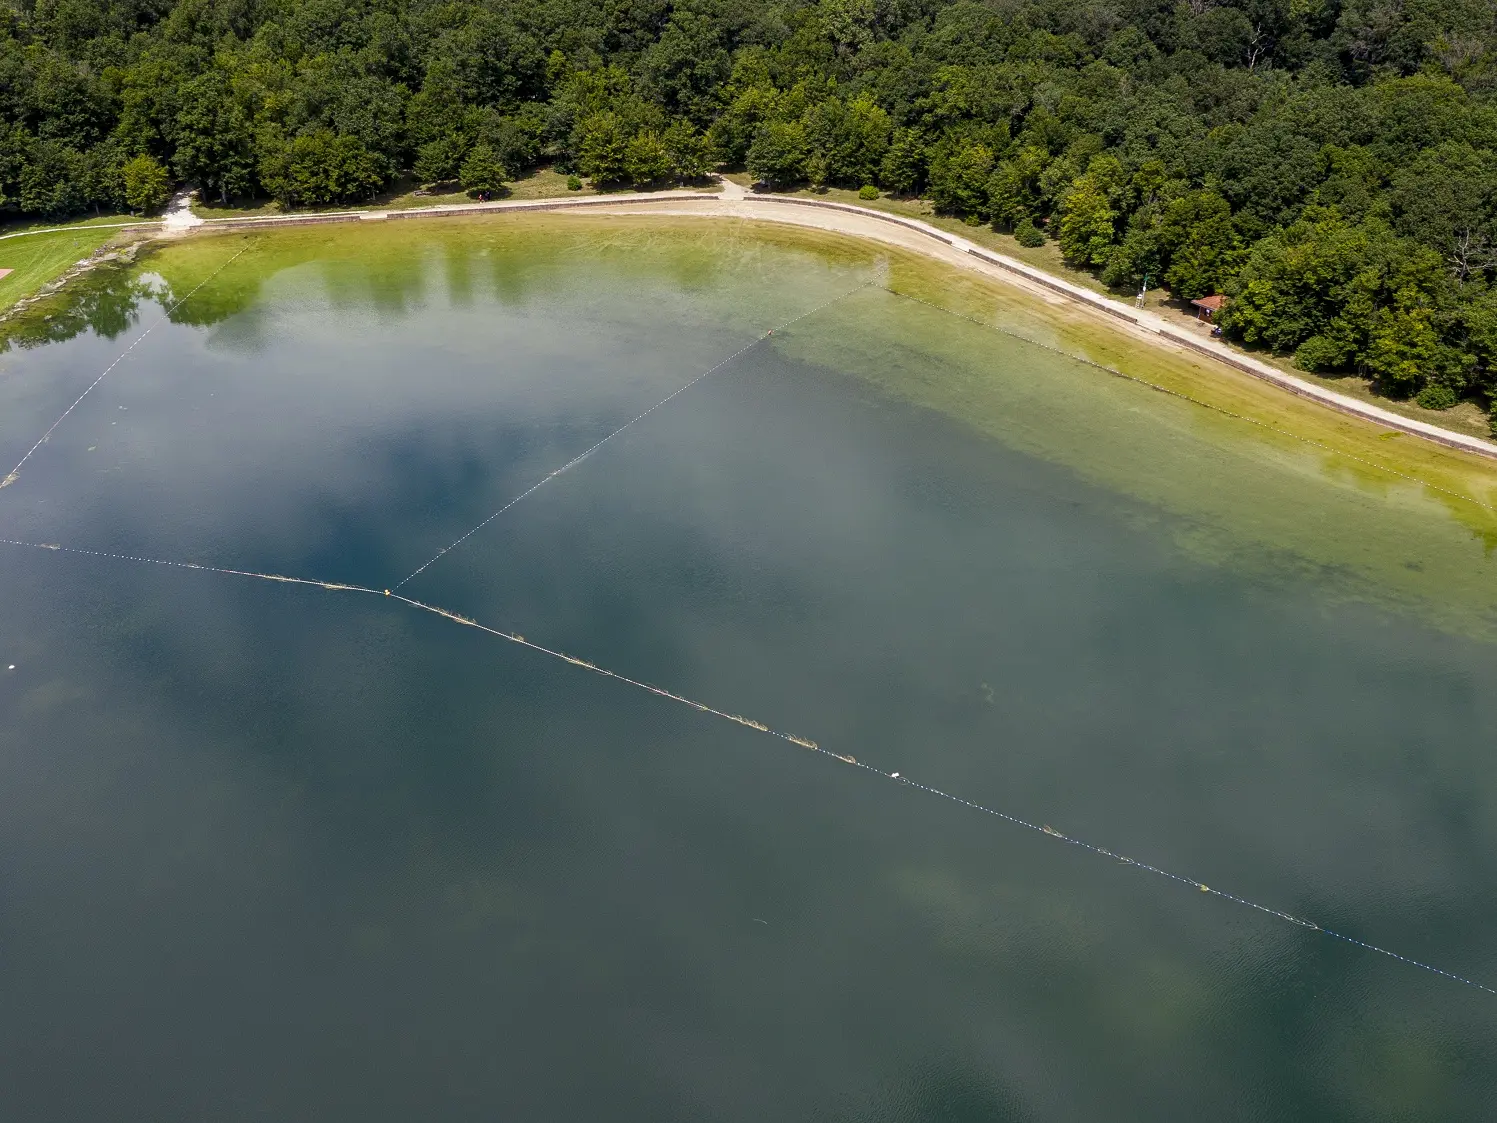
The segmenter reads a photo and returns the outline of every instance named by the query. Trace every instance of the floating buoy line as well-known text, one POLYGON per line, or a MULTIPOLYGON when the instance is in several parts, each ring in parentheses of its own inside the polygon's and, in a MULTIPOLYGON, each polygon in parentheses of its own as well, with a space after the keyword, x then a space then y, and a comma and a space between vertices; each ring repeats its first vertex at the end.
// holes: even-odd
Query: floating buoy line
POLYGON ((1047 824, 1038 823, 921 783, 898 771, 885 771, 853 756, 829 749, 809 738, 779 730, 759 721, 727 711, 536 642, 516 633, 487 625, 452 610, 403 595, 395 590, 226 567, 2 538, 0 544, 29 549, 149 565, 386 598, 517 645, 575 667, 783 741, 880 778, 962 806, 1073 847, 1327 937, 1388 958, 1490 995, 1497 995, 1497 988, 1346 934, 1276 908, 1262 904, 1062 832, 1047 824))
MULTIPOLYGON (((759 721, 718 708, 481 622, 446 608, 403 595, 399 589, 467 539, 553 479, 582 462, 609 441, 783 329, 872 286, 920 304, 1226 416, 1249 423, 1490 510, 1495 507, 1326 445, 1165 387, 889 287, 887 261, 881 261, 875 278, 827 301, 761 335, 729 357, 712 366, 545 477, 443 549, 389 589, 68 546, 0 538, 0 545, 315 588, 325 591, 379 596, 479 631, 606 678, 786 742, 889 781, 962 806, 1099 856, 1382 956, 1482 992, 1497 996, 1496 988, 1340 932, 1279 909, 1261 904, 1034 822, 915 781, 899 771, 886 772, 852 755, 833 751, 808 738, 778 730, 759 721)), ((61 414, 0 483, 0 488, 10 485, 33 454, 121 361, 176 309, 249 248, 246 244, 172 305, 146 329, 61 414)))
POLYGON ((876 277, 766 331, 736 352, 705 370, 641 413, 612 431, 581 453, 545 476, 461 536, 438 551, 421 565, 396 583, 392 588, 399 589, 468 539, 554 479, 581 463, 613 439, 713 374, 729 365, 780 331, 868 288, 882 285, 887 271, 881 267, 876 277))
POLYGON ((0 482, 0 488, 7 487, 16 481, 22 468, 36 451, 44 444, 73 411, 157 326, 168 320, 171 314, 219 273, 249 249, 248 242, 217 267, 187 293, 168 307, 160 317, 143 330, 59 416, 0 482))

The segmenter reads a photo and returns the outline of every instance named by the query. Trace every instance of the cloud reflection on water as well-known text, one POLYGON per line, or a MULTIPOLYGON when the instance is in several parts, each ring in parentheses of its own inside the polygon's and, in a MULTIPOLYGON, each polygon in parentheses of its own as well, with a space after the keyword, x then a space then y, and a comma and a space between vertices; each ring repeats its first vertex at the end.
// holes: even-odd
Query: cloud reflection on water
MULTIPOLYGON (((1496 1090, 1479 1059, 1490 1018, 1483 996, 1259 920, 636 693, 385 603, 44 555, 0 560, 17 595, 2 608, 24 673, 3 683, 15 717, 0 734, 0 928, 10 949, 0 1068, 26 1105, 57 1118, 228 1113, 407 1119, 503 1110, 521 1118, 983 1118, 1203 1118, 1392 1118, 1434 1103, 1443 1118, 1474 1118, 1496 1090)), ((767 347, 443 561, 417 593, 610 665, 1203 877, 1462 969, 1491 971, 1493 774, 1492 649, 1361 608, 1324 608, 1313 588, 1256 581, 1182 557, 1148 509, 767 347)), ((476 287, 326 292, 328 270, 284 277, 255 307, 254 348, 220 347, 235 323, 166 332, 16 490, 15 516, 44 538, 368 581, 402 573, 530 480, 738 342, 752 287, 685 290, 569 263, 576 304, 497 303, 476 287)))

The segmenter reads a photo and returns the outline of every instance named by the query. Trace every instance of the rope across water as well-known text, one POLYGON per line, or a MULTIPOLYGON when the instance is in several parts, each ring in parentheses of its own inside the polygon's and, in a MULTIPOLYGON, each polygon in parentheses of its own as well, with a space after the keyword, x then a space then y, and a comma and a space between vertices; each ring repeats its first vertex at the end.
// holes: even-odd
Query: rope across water
POLYGON ((775 331, 781 331, 836 303, 879 283, 880 278, 876 278, 816 306, 765 332, 737 351, 705 370, 641 413, 612 431, 581 453, 544 477, 512 499, 471 529, 447 545, 394 585, 394 589, 401 588, 447 554, 554 479, 579 464, 612 440, 711 375, 729 365, 772 336, 775 331))
MULTIPOLYGON (((881 276, 827 301, 765 333, 725 359, 706 370, 545 477, 443 549, 390 589, 52 544, 0 538, 0 544, 108 560, 167 567, 339 592, 379 596, 462 625, 709 715, 769 735, 879 777, 940 798, 1184 886, 1400 962, 1488 994, 1497 995, 1493 987, 1337 931, 1285 911, 1261 904, 1025 819, 921 783, 898 772, 886 772, 851 755, 834 752, 813 741, 612 670, 443 608, 403 595, 398 589, 467 539, 553 479, 582 462, 609 441, 781 330, 871 286, 885 287, 892 294, 1092 366, 1110 374, 1351 459, 1489 510, 1497 508, 1324 444, 1231 411, 918 298, 889 289, 881 276)), ((57 419, 9 473, 0 486, 11 484, 34 452, 109 373, 172 312, 248 249, 246 245, 215 269, 134 340, 57 419)))
POLYGON ((171 304, 160 317, 140 333, 62 413, 42 435, 0 482, 0 488, 7 487, 16 481, 22 468, 36 451, 44 444, 73 411, 157 326, 169 319, 170 315, 205 285, 249 248, 247 243, 204 278, 185 295, 171 304))
POLYGON ((91 557, 318 588, 322 590, 380 596, 523 647, 527 649, 706 714, 769 735, 880 778, 929 794, 1099 856, 1314 932, 1400 962, 1495 997, 1497 988, 1346 934, 1282 910, 1265 905, 1066 834, 1052 828, 913 780, 899 772, 887 772, 851 755, 835 752, 808 738, 778 730, 756 720, 724 710, 533 641, 519 634, 490 626, 456 612, 387 590, 352 584, 243 570, 198 563, 152 558, 50 544, 0 538, 0 544, 91 557))

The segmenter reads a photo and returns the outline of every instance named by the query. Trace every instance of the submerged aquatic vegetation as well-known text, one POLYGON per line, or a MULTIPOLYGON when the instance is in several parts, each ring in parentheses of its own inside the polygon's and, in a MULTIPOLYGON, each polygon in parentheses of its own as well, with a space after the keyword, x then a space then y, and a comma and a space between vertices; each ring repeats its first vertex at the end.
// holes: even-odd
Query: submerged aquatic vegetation
POLYGON ((141 302, 157 299, 175 322, 203 326, 230 345, 255 347, 255 307, 302 290, 395 320, 420 314, 432 293, 538 307, 564 296, 575 260, 621 279, 651 277, 690 293, 732 282, 738 299, 648 309, 660 330, 687 333, 728 328, 751 336, 817 309, 766 341, 781 352, 947 415, 1020 451, 1055 462, 1164 516, 1176 542, 1198 559, 1250 572, 1316 581, 1329 595, 1411 609, 1469 635, 1497 636, 1497 463, 1412 438, 1389 442, 1379 426, 1312 405, 1224 366, 1140 340, 1075 308, 890 247, 799 228, 675 217, 548 214, 460 218, 439 223, 306 227, 242 236, 209 236, 156 245, 133 267, 91 277, 44 335, 92 329, 118 338, 139 319, 141 302), (228 250, 243 251, 233 268, 217 272, 228 250), (871 277, 876 287, 828 304, 871 277))

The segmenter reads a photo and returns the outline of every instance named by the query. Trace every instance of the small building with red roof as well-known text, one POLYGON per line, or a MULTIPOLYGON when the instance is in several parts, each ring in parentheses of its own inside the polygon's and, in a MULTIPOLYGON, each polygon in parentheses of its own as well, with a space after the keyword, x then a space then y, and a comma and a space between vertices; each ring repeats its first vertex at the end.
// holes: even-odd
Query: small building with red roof
POLYGON ((1190 301, 1197 310, 1197 319, 1208 322, 1212 321, 1215 314, 1223 308, 1227 302, 1227 297, 1221 294, 1214 294, 1190 301))

